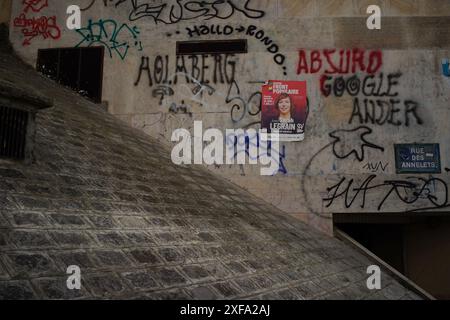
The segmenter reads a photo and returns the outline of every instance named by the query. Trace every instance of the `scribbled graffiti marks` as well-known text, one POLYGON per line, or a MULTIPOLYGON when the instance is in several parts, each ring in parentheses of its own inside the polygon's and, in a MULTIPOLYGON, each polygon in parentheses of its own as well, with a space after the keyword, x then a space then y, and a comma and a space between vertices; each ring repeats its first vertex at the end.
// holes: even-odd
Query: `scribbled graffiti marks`
POLYGON ((373 130, 368 127, 362 126, 357 128, 349 130, 337 130, 330 133, 329 136, 334 140, 332 144, 333 146, 333 152, 336 157, 340 159, 345 159, 349 157, 353 154, 359 162, 364 161, 365 157, 365 149, 370 148, 380 150, 384 153, 384 148, 381 147, 373 143, 367 141, 367 136, 372 134, 373 130))
MULTIPOLYGON (((134 21, 145 18, 151 18, 156 24, 160 23, 167 24, 175 24, 182 21, 199 20, 210 20, 214 18, 225 20, 230 18, 239 12, 244 16, 251 19, 259 19, 265 16, 265 12, 254 8, 251 4, 252 0, 202 0, 198 1, 190 0, 167 0, 163 1, 147 0, 102 0, 105 7, 112 3, 116 8, 126 2, 130 3, 131 9, 129 16, 129 21, 134 21)), ((96 2, 96 0, 92 0, 87 6, 81 9, 83 11, 90 9, 96 2)))
POLYGON ((449 77, 450 77, 450 64, 448 59, 443 59, 442 62, 442 71, 444 76, 449 77))
POLYGON ((167 24, 175 24, 181 21, 198 20, 198 19, 209 20, 215 18, 225 20, 233 16, 237 12, 242 13, 246 18, 259 19, 265 16, 265 12, 252 8, 251 0, 242 1, 228 0, 203 0, 199 1, 185 0, 177 0, 167 1, 168 3, 157 4, 150 0, 131 0, 133 8, 129 16, 130 21, 135 21, 147 17, 153 19, 156 24, 160 23, 167 24))
MULTIPOLYGON (((225 105, 231 105, 231 119, 233 123, 239 123, 244 119, 247 114, 253 117, 257 116, 261 111, 261 101, 262 95, 260 91, 257 91, 249 95, 248 99, 242 95, 241 90, 236 80, 235 80, 230 84, 226 93, 216 89, 209 85, 200 82, 194 78, 190 78, 190 82, 195 85, 192 88, 185 84, 180 85, 179 94, 183 97, 191 101, 196 102, 203 106, 213 108, 210 103, 208 103, 207 98, 214 95, 224 99, 225 105)), ((261 120, 259 120, 245 126, 249 127, 255 124, 259 124, 261 120)), ((184 75, 188 77, 190 75, 184 75)))
POLYGON ((184 100, 183 99, 181 105, 177 105, 174 101, 171 105, 169 109, 169 112, 175 114, 187 114, 192 117, 193 113, 192 110, 192 106, 185 104, 184 100))
POLYGON ((22 28, 20 29, 24 37, 23 46, 28 46, 34 38, 41 36, 45 39, 51 38, 52 39, 59 39, 61 36, 61 31, 57 24, 56 16, 46 17, 48 16, 34 17, 29 17, 26 15, 30 10, 35 13, 40 12, 44 8, 49 6, 47 0, 23 0, 23 9, 21 14, 13 20, 14 27, 22 28))
POLYGON ((233 152, 234 152, 230 160, 234 160, 237 159, 239 155, 245 153, 245 155, 249 157, 249 160, 258 160, 262 157, 267 155, 273 159, 272 154, 279 154, 279 159, 274 159, 279 165, 278 173, 287 174, 288 172, 284 163, 284 161, 286 158, 286 149, 285 145, 281 146, 281 150, 276 151, 272 147, 271 141, 267 141, 267 149, 263 150, 261 154, 258 153, 252 156, 249 150, 255 146, 258 150, 262 147, 260 135, 257 131, 255 136, 251 136, 244 134, 240 136, 238 135, 232 134, 226 137, 227 148, 233 152))
MULTIPOLYGON (((310 170, 315 160, 325 152, 328 154, 328 149, 332 147, 334 156, 340 159, 346 159, 353 155, 359 162, 363 162, 366 157, 365 149, 369 148, 383 152, 384 152, 384 148, 368 141, 367 138, 373 131, 369 128, 365 126, 361 126, 350 130, 337 130, 330 133, 329 135, 333 141, 325 145, 311 157, 304 169, 302 176, 307 177, 312 175, 310 170)), ((312 203, 313 201, 310 196, 310 192, 311 188, 308 187, 309 179, 303 179, 302 184, 302 192, 308 209, 314 214, 326 219, 330 219, 330 216, 316 211, 312 203)))
MULTIPOLYGON (((199 104, 200 106, 214 108, 214 106, 209 103, 208 98, 214 95, 223 98, 226 105, 231 105, 231 119, 234 124, 242 121, 247 114, 253 117, 257 116, 261 111, 261 92, 257 91, 250 95, 248 99, 242 97, 241 90, 238 84, 235 80, 230 84, 226 93, 220 91, 210 85, 201 82, 188 74, 178 72, 169 78, 169 83, 173 83, 176 77, 181 77, 186 78, 186 84, 179 84, 177 90, 177 95, 182 98, 199 104)), ((173 96, 175 92, 170 85, 161 85, 152 91, 152 96, 155 97, 160 96, 159 105, 162 105, 166 97, 173 96)), ((250 126, 261 122, 259 120, 247 125, 250 126)))
POLYGON ((140 31, 136 26, 132 27, 124 23, 120 25, 115 21, 111 19, 105 20, 102 19, 96 22, 89 20, 88 25, 84 28, 76 30, 77 33, 81 35, 83 39, 75 47, 85 46, 102 45, 106 47, 111 58, 113 57, 113 53, 117 54, 123 61, 126 57, 130 48, 134 48, 139 51, 143 50, 142 44, 139 38, 140 31))
POLYGON ((408 205, 412 205, 420 199, 428 200, 432 207, 410 210, 412 211, 436 209, 443 208, 448 206, 448 187, 446 182, 438 178, 424 179, 420 177, 410 177, 405 180, 386 180, 382 183, 378 184, 373 183, 377 175, 371 175, 357 188, 354 179, 349 180, 345 177, 341 179, 339 183, 327 189, 329 196, 323 199, 327 208, 331 207, 335 201, 340 198, 344 198, 344 204, 347 209, 352 207, 359 195, 361 195, 360 207, 364 209, 366 205, 366 201, 369 191, 376 189, 381 189, 385 190, 385 195, 378 204, 377 210, 380 211, 388 199, 392 194, 396 195, 398 200, 408 205), (436 195, 436 190, 440 188, 441 191, 439 196, 436 195))
POLYGON ((152 97, 156 98, 157 97, 159 96, 160 100, 159 101, 159 105, 163 105, 162 104, 166 96, 172 96, 176 93, 174 91, 171 87, 167 86, 161 85, 152 90, 152 97))
MULTIPOLYGON (((225 100, 226 104, 234 103, 231 110, 231 120, 235 123, 242 121, 247 114, 253 117, 261 113, 261 106, 262 94, 259 90, 250 95, 248 99, 242 98, 241 93, 239 86, 236 81, 233 81, 228 90, 227 95, 225 100)), ((256 122, 259 123, 259 121, 256 122)))
MULTIPOLYGON (((176 84, 178 77, 185 78, 187 84, 179 84, 177 91, 178 95, 189 100, 199 103, 202 106, 207 104, 206 99, 205 101, 206 96, 211 96, 217 91, 211 86, 201 82, 189 74, 181 72, 177 72, 170 77, 166 76, 163 80, 162 69, 156 68, 155 80, 157 84, 162 83, 152 90, 152 97, 160 97, 159 105, 162 105, 166 97, 176 94, 171 84, 176 84)), ((149 86, 153 86, 153 82, 149 65, 149 57, 142 57, 138 78, 134 84, 136 86, 140 85, 142 74, 145 70, 149 80, 149 86)))
POLYGON ((384 163, 381 161, 380 161, 377 163, 369 162, 364 165, 363 168, 364 169, 369 171, 372 173, 382 172, 386 172, 387 169, 389 165, 389 163, 384 163))
POLYGON ((153 89, 152 96, 159 97, 159 104, 162 105, 166 97, 172 96, 176 93, 177 97, 200 104, 201 106, 213 108, 208 98, 214 95, 223 98, 226 104, 231 106, 231 118, 233 123, 237 123, 244 119, 245 115, 256 116, 261 112, 261 100, 262 96, 260 91, 255 91, 247 97, 243 97, 240 87, 235 79, 236 67, 236 60, 234 60, 234 55, 222 54, 213 55, 187 56, 177 56, 176 61, 168 56, 157 56, 151 61, 149 57, 143 56, 140 63, 137 78, 133 85, 138 86, 143 80, 150 87, 157 85, 157 89, 153 89), (228 84, 229 86, 226 92, 219 91, 212 85, 228 84), (169 77, 169 69, 176 71, 169 77))
MULTIPOLYGON (((110 2, 111 3, 116 7, 125 2, 129 0, 102 0, 103 3, 106 8, 110 2)), ((89 4, 85 7, 81 8, 81 11, 85 11, 90 9, 96 2, 96 0, 91 0, 89 4)))
POLYGON ((24 13, 28 13, 29 9, 30 9, 34 12, 40 12, 43 8, 48 7, 48 0, 23 0, 24 7, 23 10, 24 13))

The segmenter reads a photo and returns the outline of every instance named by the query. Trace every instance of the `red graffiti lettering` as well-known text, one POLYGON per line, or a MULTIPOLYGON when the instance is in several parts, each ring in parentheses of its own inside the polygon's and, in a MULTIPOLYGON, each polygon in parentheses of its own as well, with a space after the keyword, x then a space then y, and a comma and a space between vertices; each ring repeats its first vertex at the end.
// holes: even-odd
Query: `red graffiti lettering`
POLYGON ((306 57, 306 54, 304 50, 300 50, 299 53, 299 61, 297 70, 297 74, 301 74, 304 73, 308 74, 309 73, 308 64, 306 57), (302 72, 303 71, 305 72, 302 72))
POLYGON ((370 74, 375 74, 381 68, 383 59, 382 56, 382 52, 380 51, 372 51, 369 56, 369 63, 367 69, 367 73, 370 74))
POLYGON ((24 7, 23 12, 27 13, 30 8, 33 12, 40 12, 44 7, 48 7, 48 0, 23 0, 24 7))
POLYGON ((377 72, 381 69, 383 62, 382 52, 378 50, 372 50, 368 51, 356 48, 354 49, 339 50, 334 49, 312 50, 308 54, 306 50, 299 50, 299 60, 297 70, 297 74, 314 74, 318 73, 333 74, 346 74, 360 72, 364 72, 369 74, 373 74, 377 72))
POLYGON ((311 67, 310 71, 311 73, 315 73, 319 72, 322 68, 323 63, 322 62, 321 55, 319 51, 312 51, 311 54, 311 67))
POLYGON ((336 66, 335 65, 332 59, 332 55, 336 52, 336 49, 330 50, 325 49, 324 52, 328 65, 333 69, 331 70, 327 69, 326 68, 325 73, 329 73, 331 74, 340 72, 339 68, 336 66))
POLYGON ((22 28, 22 32, 25 38, 23 42, 24 46, 30 45, 32 39, 40 35, 45 39, 50 38, 55 39, 59 39, 62 33, 56 23, 56 17, 45 17, 45 16, 37 18, 34 17, 30 18, 26 18, 25 14, 21 14, 18 18, 14 19, 14 26, 22 28))
POLYGON ((48 7, 48 0, 23 0, 23 8, 22 12, 19 16, 14 19, 13 23, 14 27, 17 27, 23 29, 21 31, 24 37, 23 46, 27 46, 31 44, 31 40, 36 37, 41 36, 45 39, 51 38, 52 39, 59 39, 61 36, 61 31, 57 24, 56 16, 46 17, 48 16, 34 17, 27 17, 26 14, 30 10, 33 12, 40 12, 43 8, 48 7))
POLYGON ((353 49, 352 62, 352 73, 354 73, 358 71, 358 69, 362 71, 365 71, 366 69, 364 62, 365 52, 364 50, 357 49, 353 49))

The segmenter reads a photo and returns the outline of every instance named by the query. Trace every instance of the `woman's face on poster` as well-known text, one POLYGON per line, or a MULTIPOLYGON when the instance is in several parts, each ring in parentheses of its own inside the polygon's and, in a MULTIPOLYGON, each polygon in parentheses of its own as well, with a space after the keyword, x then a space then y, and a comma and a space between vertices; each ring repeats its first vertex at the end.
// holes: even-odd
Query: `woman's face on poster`
POLYGON ((287 98, 280 99, 278 104, 278 108, 280 112, 281 115, 290 115, 291 109, 291 102, 289 97, 285 97, 287 98))

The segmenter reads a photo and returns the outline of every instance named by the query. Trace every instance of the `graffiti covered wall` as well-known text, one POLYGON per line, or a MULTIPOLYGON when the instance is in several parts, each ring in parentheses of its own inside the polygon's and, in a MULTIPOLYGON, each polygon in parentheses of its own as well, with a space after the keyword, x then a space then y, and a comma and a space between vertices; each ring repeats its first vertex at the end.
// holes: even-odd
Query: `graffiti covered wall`
MULTIPOLYGON (((383 2, 383 28, 377 31, 367 30, 364 1, 328 1, 326 5, 319 1, 269 0, 224 1, 138 0, 28 1, 14 1, 11 25, 11 38, 16 50, 31 64, 35 64, 37 49, 50 47, 105 46, 103 99, 108 102, 110 112, 131 125, 168 144, 173 131, 179 128, 193 129, 194 121, 202 120, 205 128, 259 128, 261 115, 261 86, 268 80, 307 80, 309 113, 304 142, 280 142, 279 172, 274 176, 262 177, 257 166, 214 166, 209 168, 233 181, 288 213, 296 216, 327 232, 332 232, 332 213, 349 212, 413 212, 448 210, 450 154, 448 130, 450 83, 441 71, 441 59, 450 57, 449 39, 450 19, 442 16, 442 12, 450 12, 449 4, 441 3, 431 7, 421 4, 396 5, 394 1, 383 2), (396 174, 394 146, 398 143, 440 143, 442 174, 396 174), (203 40, 230 40, 247 39, 248 50, 247 54, 176 55, 176 41, 203 40), (78 4, 82 10, 82 29, 69 31, 66 26, 66 9, 69 4, 78 4), (418 30, 421 19, 436 19, 436 23, 421 24, 427 30, 418 30)), ((233 148, 235 142, 226 140, 227 148, 233 148)))

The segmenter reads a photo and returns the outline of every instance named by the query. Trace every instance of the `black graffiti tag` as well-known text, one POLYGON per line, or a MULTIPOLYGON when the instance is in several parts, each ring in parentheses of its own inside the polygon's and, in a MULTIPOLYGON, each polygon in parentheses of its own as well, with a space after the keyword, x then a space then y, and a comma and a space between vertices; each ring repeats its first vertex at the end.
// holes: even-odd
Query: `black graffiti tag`
POLYGON ((364 165, 362 169, 366 169, 372 172, 373 173, 375 173, 379 171, 386 172, 387 168, 389 165, 389 163, 384 163, 381 161, 380 161, 377 163, 369 162, 364 165))
POLYGON ((282 66, 285 77, 287 74, 287 67, 285 66, 286 56, 280 52, 280 46, 273 38, 269 36, 267 32, 260 28, 254 25, 234 27, 230 25, 221 26, 212 24, 213 25, 202 24, 204 25, 197 26, 197 25, 186 27, 186 30, 190 38, 194 37, 198 37, 210 35, 220 35, 231 36, 235 34, 240 34, 248 36, 253 37, 261 42, 266 48, 267 52, 273 55, 273 61, 278 65, 282 66))
POLYGON ((348 180, 344 177, 335 185, 327 189, 330 196, 322 200, 328 202, 325 207, 329 208, 338 198, 344 198, 344 204, 347 209, 352 207, 359 194, 362 194, 361 204, 360 207, 365 209, 366 199, 369 191, 382 188, 387 189, 385 196, 378 205, 377 211, 380 211, 391 194, 395 194, 400 201, 411 206, 420 199, 426 199, 433 205, 430 207, 411 210, 412 211, 417 211, 444 208, 449 206, 448 199, 448 187, 446 182, 438 178, 425 179, 418 177, 410 177, 405 180, 385 180, 384 183, 371 185, 372 181, 378 176, 371 175, 358 187, 354 187, 354 179, 348 180), (443 197, 440 199, 430 191, 435 188, 435 185, 441 185, 443 197), (355 194, 351 195, 352 191, 355 194))
POLYGON ((161 85, 152 90, 152 97, 154 97, 155 98, 159 96, 160 97, 159 104, 161 106, 166 96, 172 96, 175 94, 174 90, 170 87, 165 85, 161 85))
MULTIPOLYGON (((132 8, 129 14, 129 20, 134 21, 145 18, 151 18, 156 24, 160 23, 167 24, 175 24, 182 21, 199 20, 197 19, 209 20, 215 18, 225 20, 230 18, 238 12, 242 13, 246 17, 252 19, 259 19, 265 16, 264 11, 253 8, 251 4, 252 0, 202 0, 198 1, 190 0, 166 0, 157 2, 153 0, 103 0, 104 7, 112 2, 116 8, 125 2, 129 2, 132 8)), ((89 4, 81 10, 85 11, 90 9, 96 1, 92 0, 89 4)))
POLYGON ((225 100, 226 104, 233 103, 231 111, 231 118, 233 123, 237 123, 241 121, 245 117, 247 113, 251 116, 257 116, 261 111, 261 103, 262 95, 260 91, 255 92, 250 95, 249 99, 245 100, 245 99, 241 97, 241 91, 236 81, 234 81, 231 83, 225 100), (255 108, 252 111, 252 106, 255 108))
POLYGON ((333 152, 336 157, 340 159, 345 159, 349 157, 353 154, 355 155, 356 159, 360 162, 364 161, 365 155, 365 148, 369 148, 376 149, 380 150, 384 152, 384 148, 371 143, 366 140, 366 136, 371 134, 373 131, 370 127, 362 126, 357 128, 349 130, 337 130, 330 133, 329 136, 334 139, 333 146, 333 152), (350 142, 354 142, 353 144, 350 142))
MULTIPOLYGON (((129 0, 102 0, 103 3, 106 8, 108 5, 108 3, 113 3, 115 7, 119 6, 120 4, 125 2, 129 0)), ((87 6, 80 9, 82 11, 86 11, 90 9, 96 2, 96 0, 91 0, 91 1, 87 6)))
MULTIPOLYGON (((384 148, 381 147, 367 141, 366 136, 372 133, 372 129, 363 126, 349 130, 338 130, 334 131, 329 134, 333 141, 324 146, 311 157, 303 172, 303 177, 307 177, 311 175, 309 172, 316 158, 318 158, 323 152, 327 151, 329 147, 333 147, 333 152, 336 157, 340 159, 344 159, 354 154, 357 159, 361 162, 365 160, 365 148, 372 148, 384 152, 384 148), (352 146, 355 142, 358 147, 356 149, 352 146)), ((307 186, 308 179, 303 179, 302 186, 302 192, 305 199, 307 208, 314 214, 326 219, 332 219, 329 215, 316 212, 312 204, 312 200, 309 195, 309 189, 307 186)), ((339 188, 344 182, 342 181, 338 185, 339 188)), ((348 202, 348 194, 345 201, 348 202)), ((334 188, 330 188, 329 192, 333 189, 334 188)), ((350 202, 353 203, 354 199, 350 202)), ((342 194, 337 197, 344 195, 342 194)))
POLYGON ((176 59, 170 59, 170 55, 161 56, 159 55, 151 59, 146 56, 141 57, 141 62, 139 67, 137 79, 134 84, 136 86, 140 84, 143 76, 147 78, 150 87, 161 84, 170 86, 178 84, 179 77, 184 78, 186 83, 195 83, 199 82, 206 85, 211 83, 216 84, 230 84, 234 82, 236 71, 236 61, 233 54, 216 54, 212 55, 200 55, 176 56, 176 59), (175 75, 172 78, 171 74, 175 75))
POLYGON ((237 12, 241 12, 246 18, 258 19, 266 16, 264 11, 251 8, 250 4, 251 0, 242 1, 226 0, 204 0, 200 1, 184 0, 177 0, 172 4, 164 3, 160 5, 156 5, 147 0, 147 4, 143 1, 131 0, 133 7, 129 17, 130 21, 134 21, 146 17, 152 18, 155 23, 174 24, 179 22, 199 19, 208 20, 215 18, 226 20, 233 16, 237 12))

